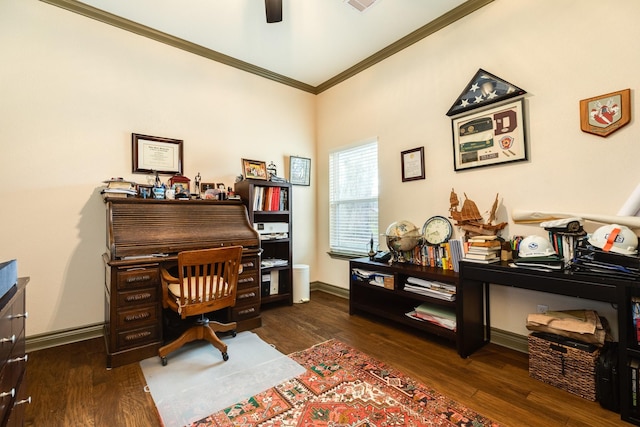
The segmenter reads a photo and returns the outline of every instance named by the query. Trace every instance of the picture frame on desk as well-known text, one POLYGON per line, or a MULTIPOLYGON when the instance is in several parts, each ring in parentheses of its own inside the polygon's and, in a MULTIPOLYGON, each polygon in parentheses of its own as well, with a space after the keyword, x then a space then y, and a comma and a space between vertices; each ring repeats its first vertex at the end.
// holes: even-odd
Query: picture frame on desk
POLYGON ((132 133, 132 173, 149 174, 175 174, 182 175, 183 171, 183 140, 173 139, 132 133))
POLYGON ((267 180, 266 162, 262 161, 252 160, 246 159, 242 159, 242 171, 244 179, 267 180))

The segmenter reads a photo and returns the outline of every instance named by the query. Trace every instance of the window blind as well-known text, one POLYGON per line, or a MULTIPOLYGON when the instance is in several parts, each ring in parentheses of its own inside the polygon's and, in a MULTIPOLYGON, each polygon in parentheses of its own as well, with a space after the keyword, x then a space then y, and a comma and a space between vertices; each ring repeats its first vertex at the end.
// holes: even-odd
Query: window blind
POLYGON ((371 238, 374 238, 374 251, 378 246, 378 144, 377 139, 363 144, 335 151, 330 154, 329 164, 330 206, 330 251, 334 253, 355 254, 365 254, 369 251, 371 238))

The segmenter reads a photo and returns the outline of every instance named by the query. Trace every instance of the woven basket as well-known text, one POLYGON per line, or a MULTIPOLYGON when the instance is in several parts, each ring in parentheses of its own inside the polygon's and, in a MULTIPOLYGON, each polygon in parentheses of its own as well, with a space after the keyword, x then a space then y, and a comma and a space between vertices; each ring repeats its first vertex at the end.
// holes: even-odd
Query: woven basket
POLYGON ((594 346, 588 350, 577 348, 569 344, 561 337, 552 339, 547 335, 532 332, 528 337, 529 355, 529 375, 533 378, 562 389, 591 401, 596 401, 596 365, 600 350, 594 346))

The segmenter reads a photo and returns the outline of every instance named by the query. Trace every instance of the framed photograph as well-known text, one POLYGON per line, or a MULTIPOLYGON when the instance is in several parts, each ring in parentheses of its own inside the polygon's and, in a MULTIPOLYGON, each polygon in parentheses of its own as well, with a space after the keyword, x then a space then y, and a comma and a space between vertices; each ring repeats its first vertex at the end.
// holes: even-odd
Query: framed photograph
POLYGON ((580 116, 581 130, 585 132, 600 136, 605 137, 618 130, 630 122, 631 114, 630 93, 630 89, 625 89, 620 91, 582 100, 580 102, 580 116))
POLYGON ((204 183, 200 183, 200 191, 203 193, 207 191, 205 190, 212 189, 216 189, 217 187, 218 186, 214 183, 208 183, 202 182, 204 183))
POLYGON ((132 173, 138 173, 151 174, 156 172, 160 174, 183 174, 183 140, 172 139, 138 134, 132 133, 132 173))
POLYGON ((473 168, 527 160, 527 149, 524 116, 524 99, 521 99, 479 111, 475 111, 471 114, 454 118, 452 122, 454 161, 454 169, 458 171, 473 168))
POLYGON ((290 156, 290 178, 289 180, 292 185, 297 185, 310 186, 310 175, 311 159, 307 158, 294 156, 290 156))
POLYGON ((423 147, 413 149, 404 151, 401 152, 402 174, 402 182, 424 179, 425 177, 424 154, 424 147, 423 147))
POLYGON ((243 174, 243 178, 248 179, 267 180, 266 162, 262 161, 258 161, 245 159, 242 159, 243 174))

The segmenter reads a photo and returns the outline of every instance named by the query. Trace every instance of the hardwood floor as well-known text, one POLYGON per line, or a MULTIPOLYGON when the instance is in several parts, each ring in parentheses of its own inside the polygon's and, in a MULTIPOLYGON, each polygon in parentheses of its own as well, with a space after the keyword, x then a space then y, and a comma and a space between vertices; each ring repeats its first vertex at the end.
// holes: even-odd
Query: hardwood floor
MULTIPOLYGON (((528 377, 528 355, 490 344, 465 359, 459 357, 451 343, 369 317, 348 314, 348 300, 321 292, 312 292, 310 303, 270 307, 262 311, 263 326, 252 331, 285 354, 304 349, 333 337, 388 364, 505 426, 630 426, 620 420, 619 414, 601 408, 598 403, 588 401, 528 377)), ((30 353, 27 375, 28 389, 33 401, 26 409, 26 426, 93 426, 144 427, 161 425, 151 395, 144 391, 145 381, 138 363, 109 370, 105 367, 104 343, 100 338, 30 353)))

